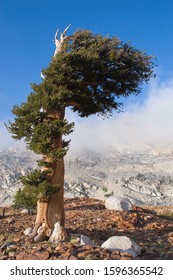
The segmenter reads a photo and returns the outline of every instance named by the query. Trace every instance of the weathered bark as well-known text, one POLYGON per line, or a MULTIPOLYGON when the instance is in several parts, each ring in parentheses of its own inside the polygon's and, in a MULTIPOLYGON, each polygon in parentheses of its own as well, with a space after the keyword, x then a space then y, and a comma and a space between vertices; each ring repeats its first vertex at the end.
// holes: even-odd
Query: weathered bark
POLYGON ((30 236, 30 238, 36 237, 33 239, 38 242, 43 240, 48 239, 52 232, 54 227, 54 224, 58 222, 62 226, 64 226, 65 215, 64 214, 64 160, 62 159, 58 162, 56 162, 52 163, 53 168, 52 169, 52 173, 53 173, 52 177, 48 179, 49 183, 55 185, 59 184, 60 190, 49 198, 48 202, 44 202, 38 201, 37 204, 37 214, 34 228, 32 233, 30 236))
MULTIPOLYGON (((49 163, 49 168, 51 169, 51 173, 47 177, 47 181, 52 185, 58 185, 60 188, 60 190, 52 195, 47 202, 37 201, 37 215, 34 228, 32 232, 29 236, 37 242, 45 240, 50 237, 50 240, 56 240, 55 230, 51 239, 51 235, 54 229, 54 225, 59 225, 58 229, 62 230, 62 236, 59 231, 57 238, 57 242, 60 237, 62 242, 63 236, 66 238, 65 232, 63 228, 65 219, 64 208, 64 159, 62 158, 57 161, 53 161, 49 158, 43 156, 49 163)), ((60 36, 60 39, 58 39, 58 34, 59 30, 56 31, 55 36, 54 42, 56 46, 54 57, 57 53, 61 51, 62 45, 66 37, 66 33, 70 25, 69 25, 60 36)), ((62 120, 64 119, 65 109, 64 110, 47 112, 47 116, 45 120, 49 120, 49 121, 57 119, 62 120)), ((53 141, 52 148, 54 150, 62 148, 62 135, 58 135, 53 141)), ((46 168, 41 169, 45 170, 46 168)))
MULTIPOLYGON (((49 162, 49 166, 51 173, 47 177, 47 181, 52 185, 58 185, 60 189, 55 193, 51 196, 47 202, 37 201, 37 215, 34 228, 32 233, 30 234, 30 238, 34 238, 36 242, 42 241, 49 238, 54 228, 55 223, 59 222, 59 225, 64 226, 65 215, 64 214, 64 159, 62 158, 57 161, 53 161, 49 158, 44 158, 49 162)), ((50 119, 56 119, 63 120, 64 118, 65 111, 64 110, 57 112, 49 112, 46 116, 50 119)), ((53 141, 52 148, 55 149, 62 149, 62 135, 58 135, 53 141)), ((42 171, 48 169, 46 168, 42 168, 42 171)))

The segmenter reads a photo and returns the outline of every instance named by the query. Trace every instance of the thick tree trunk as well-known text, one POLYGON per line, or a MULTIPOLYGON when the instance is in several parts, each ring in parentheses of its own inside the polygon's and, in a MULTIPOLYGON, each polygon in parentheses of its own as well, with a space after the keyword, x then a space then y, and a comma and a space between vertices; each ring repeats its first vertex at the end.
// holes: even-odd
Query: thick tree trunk
POLYGON ((44 202, 38 201, 37 204, 37 214, 34 228, 32 234, 29 236, 32 238, 37 242, 45 240, 49 238, 54 228, 55 223, 59 222, 58 223, 62 226, 64 226, 65 215, 64 214, 64 159, 62 159, 58 162, 55 162, 53 168, 52 182, 49 177, 49 182, 55 185, 59 185, 60 189, 57 193, 53 194, 49 199, 48 202, 44 202))
MULTIPOLYGON (((38 201, 37 204, 37 215, 35 225, 33 231, 30 235, 30 238, 34 238, 36 242, 42 241, 48 239, 55 241, 66 239, 67 235, 64 229, 63 229, 65 217, 64 212, 64 159, 62 158, 56 162, 52 162, 51 159, 46 158, 50 164, 51 170, 51 174, 47 178, 48 183, 52 185, 58 185, 61 189, 56 193, 55 193, 49 198, 48 202, 44 202, 38 201)), ((58 34, 59 30, 56 31, 54 41, 56 48, 54 53, 54 57, 61 51, 64 40, 67 38, 66 33, 70 25, 69 25, 60 36, 58 40, 58 34)), ((47 120, 63 120, 65 113, 65 108, 64 110, 47 112, 47 120)), ((62 148, 62 135, 58 135, 53 141, 52 146, 53 150, 62 148)), ((44 171, 47 168, 43 168, 44 171)))
MULTIPOLYGON (((65 217, 64 212, 64 159, 62 158, 57 161, 52 161, 48 158, 50 169, 51 167, 51 173, 47 177, 47 181, 52 185, 58 185, 60 189, 55 193, 51 196, 47 202, 37 201, 37 215, 34 228, 32 233, 30 234, 30 238, 33 238, 37 242, 49 239, 54 229, 54 225, 58 223, 63 230, 65 217)), ((47 117, 53 119, 57 119, 64 120, 64 110, 59 112, 50 112, 47 117)), ((54 139, 53 144, 54 149, 62 149, 62 136, 60 135, 54 139)), ((43 168, 44 171, 47 168, 43 168)))

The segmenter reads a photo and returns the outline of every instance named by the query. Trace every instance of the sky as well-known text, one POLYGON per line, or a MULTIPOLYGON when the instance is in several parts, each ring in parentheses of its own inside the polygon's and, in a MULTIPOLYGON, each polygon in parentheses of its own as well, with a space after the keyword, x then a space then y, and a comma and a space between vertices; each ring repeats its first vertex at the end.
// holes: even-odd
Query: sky
POLYGON ((52 41, 58 27, 62 31, 71 23, 67 34, 71 34, 79 28, 88 29, 97 34, 116 36, 124 42, 129 42, 139 50, 144 50, 147 54, 156 56, 156 78, 151 80, 149 84, 142 87, 140 96, 128 98, 125 102, 124 113, 119 114, 115 113, 111 118, 105 120, 97 117, 91 117, 87 119, 80 119, 73 113, 67 111, 67 118, 76 123, 71 143, 72 149, 85 146, 101 148, 112 144, 121 148, 128 149, 147 145, 160 147, 171 146, 173 142, 173 131, 172 127, 173 113, 173 65, 172 61, 173 39, 173 0, 65 0, 0 0, 0 106, 0 149, 4 148, 13 143, 4 125, 8 120, 14 120, 11 111, 14 104, 20 104, 26 101, 26 97, 30 92, 30 83, 41 83, 40 71, 47 66, 54 52, 55 47, 52 41))

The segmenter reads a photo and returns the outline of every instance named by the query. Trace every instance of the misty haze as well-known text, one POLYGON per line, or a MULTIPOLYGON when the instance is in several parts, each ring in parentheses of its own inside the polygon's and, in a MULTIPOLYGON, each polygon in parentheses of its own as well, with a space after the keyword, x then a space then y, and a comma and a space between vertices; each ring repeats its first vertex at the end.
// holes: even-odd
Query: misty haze
POLYGON ((159 83, 156 78, 150 84, 148 88, 147 97, 143 102, 138 103, 138 97, 135 97, 135 102, 124 107, 124 113, 115 114, 111 117, 104 120, 100 117, 89 117, 91 118, 81 120, 69 111, 68 112, 68 119, 75 122, 75 130, 71 136, 70 152, 71 151, 81 148, 90 148, 98 150, 108 147, 112 145, 121 151, 136 151, 145 150, 146 148, 151 149, 170 151, 173 147, 173 131, 172 126, 173 112, 172 108, 173 100, 173 79, 170 79, 163 83, 159 83))

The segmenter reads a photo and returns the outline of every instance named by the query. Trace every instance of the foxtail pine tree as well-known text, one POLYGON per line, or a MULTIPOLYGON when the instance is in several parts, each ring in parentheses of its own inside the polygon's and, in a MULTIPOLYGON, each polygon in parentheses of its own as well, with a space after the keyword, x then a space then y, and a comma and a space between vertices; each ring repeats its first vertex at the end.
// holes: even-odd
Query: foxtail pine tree
MULTIPOLYGON (((96 115, 111 116, 114 111, 122 111, 122 104, 119 100, 120 97, 127 97, 131 95, 140 93, 142 83, 148 82, 153 73, 154 66, 152 57, 130 45, 129 43, 124 43, 115 37, 105 37, 101 35, 94 34, 87 30, 79 30, 75 32, 70 36, 66 36, 67 27, 58 40, 58 30, 55 35, 55 52, 47 68, 42 70, 42 82, 39 84, 31 84, 32 90, 27 99, 27 101, 19 106, 15 105, 12 110, 15 116, 14 121, 7 124, 7 128, 15 139, 24 139, 28 148, 41 156, 39 163, 40 167, 21 179, 23 183, 27 188, 37 189, 37 214, 34 228, 30 237, 34 238, 35 242, 51 239, 52 234, 57 223, 63 228, 65 219, 64 210, 63 188, 64 184, 64 157, 68 150, 69 142, 64 140, 64 136, 68 135, 73 131, 74 123, 69 123, 65 116, 65 110, 69 107, 81 117, 87 117, 91 115, 96 115)), ((61 237, 57 233, 57 241, 61 237)), ((56 239, 54 231, 54 241, 56 239)))

